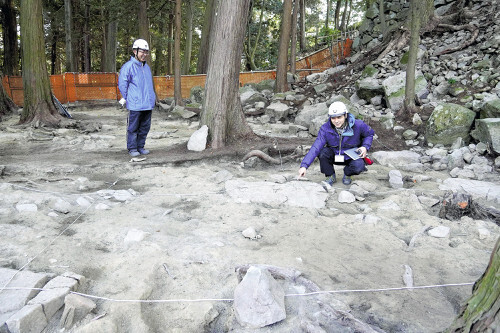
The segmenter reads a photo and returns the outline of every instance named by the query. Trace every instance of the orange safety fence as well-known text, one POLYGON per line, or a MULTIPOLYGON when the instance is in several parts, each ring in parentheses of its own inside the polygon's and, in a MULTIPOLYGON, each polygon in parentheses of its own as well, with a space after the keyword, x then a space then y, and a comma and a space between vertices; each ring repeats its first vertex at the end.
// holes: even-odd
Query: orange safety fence
MULTIPOLYGON (((66 73, 57 75, 50 75, 50 80, 52 92, 61 103, 94 100, 119 100, 121 96, 118 87, 118 73, 66 73)), ((338 42, 330 48, 325 48, 296 61, 297 75, 302 78, 314 72, 323 71, 337 64, 344 58, 350 55, 352 40, 347 38, 344 42, 338 42)), ((24 104, 22 76, 4 76, 2 83, 6 91, 16 105, 22 107, 24 104)), ((174 76, 153 76, 154 87, 159 100, 174 96, 174 76)), ((185 75, 181 77, 181 94, 183 98, 189 98, 191 89, 197 86, 204 87, 206 75, 185 75)), ((240 87, 250 83, 257 83, 267 79, 276 79, 276 71, 240 72, 240 87)))

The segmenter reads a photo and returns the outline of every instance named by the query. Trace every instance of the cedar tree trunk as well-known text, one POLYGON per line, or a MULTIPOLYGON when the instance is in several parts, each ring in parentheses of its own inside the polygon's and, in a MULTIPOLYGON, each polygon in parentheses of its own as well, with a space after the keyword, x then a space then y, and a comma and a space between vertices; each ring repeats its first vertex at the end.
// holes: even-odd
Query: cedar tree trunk
POLYGON ((209 60, 205 88, 205 97, 203 110, 201 114, 200 125, 207 125, 209 130, 209 144, 215 149, 224 147, 227 142, 246 137, 253 134, 244 117, 239 96, 239 76, 246 23, 250 4, 250 0, 220 0, 217 7, 218 13, 212 17, 215 19, 210 39, 209 60))
POLYGON ((51 90, 48 72, 46 63, 43 22, 42 15, 42 0, 21 0, 21 10, 20 19, 22 50, 22 60, 23 68, 22 72, 24 97, 24 105, 20 120, 20 123, 25 123, 32 122, 35 127, 42 126, 57 126, 62 118, 56 109, 52 100, 51 90))

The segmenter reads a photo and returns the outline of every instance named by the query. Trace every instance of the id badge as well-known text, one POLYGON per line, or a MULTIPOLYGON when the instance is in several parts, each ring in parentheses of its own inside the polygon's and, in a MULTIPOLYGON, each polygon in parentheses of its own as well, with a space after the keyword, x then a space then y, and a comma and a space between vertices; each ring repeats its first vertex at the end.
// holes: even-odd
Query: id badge
POLYGON ((344 156, 342 155, 335 155, 335 162, 342 163, 344 162, 344 156))

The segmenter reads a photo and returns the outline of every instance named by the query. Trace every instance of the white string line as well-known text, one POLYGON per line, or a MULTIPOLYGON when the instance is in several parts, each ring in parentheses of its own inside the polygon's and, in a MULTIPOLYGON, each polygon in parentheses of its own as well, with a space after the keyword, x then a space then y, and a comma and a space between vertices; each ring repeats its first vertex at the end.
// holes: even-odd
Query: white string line
MULTIPOLYGON (((5 289, 18 273, 24 269, 40 255, 44 252, 62 235, 75 223, 97 202, 100 200, 95 200, 82 212, 77 216, 75 220, 68 225, 55 237, 40 251, 33 257, 28 260, 21 268, 14 273, 12 277, 8 280, 4 286, 0 288, 0 294, 5 289)), ((111 183, 111 185, 106 189, 108 189, 115 185, 118 181, 118 179, 113 183, 111 183)))
MULTIPOLYGON (((475 281, 470 283, 458 283, 450 284, 432 285, 409 287, 382 288, 376 289, 361 289, 341 290, 319 291, 307 293, 286 294, 285 297, 296 297, 309 296, 323 294, 353 293, 366 292, 383 292, 390 291, 413 290, 417 290, 435 288, 453 287, 474 285, 475 281)), ((214 301, 231 302, 235 299, 227 298, 185 299, 171 299, 149 300, 119 299, 97 296, 78 292, 70 291, 70 293, 84 297, 107 301, 113 302, 132 303, 164 303, 187 302, 214 302, 214 301)), ((36 288, 10 287, 6 287, 5 290, 36 290, 43 291, 52 289, 36 288)))

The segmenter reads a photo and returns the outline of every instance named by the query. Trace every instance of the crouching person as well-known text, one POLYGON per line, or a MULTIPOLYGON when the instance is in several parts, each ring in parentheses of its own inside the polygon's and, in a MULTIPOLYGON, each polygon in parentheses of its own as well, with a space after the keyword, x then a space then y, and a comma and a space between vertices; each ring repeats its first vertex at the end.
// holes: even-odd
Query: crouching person
POLYGON ((328 113, 329 120, 321 126, 316 139, 311 148, 302 161, 299 170, 299 178, 305 175, 308 167, 312 164, 316 157, 319 157, 321 173, 325 174, 326 178, 325 182, 331 186, 336 180, 336 175, 333 165, 344 165, 344 173, 342 181, 344 185, 350 185, 352 181, 352 176, 357 175, 366 170, 364 158, 366 158, 373 141, 374 131, 369 125, 358 119, 348 112, 346 105, 341 102, 335 102, 330 105, 328 113), (360 158, 352 158, 354 150, 360 158), (349 151, 350 157, 345 151, 349 151))

